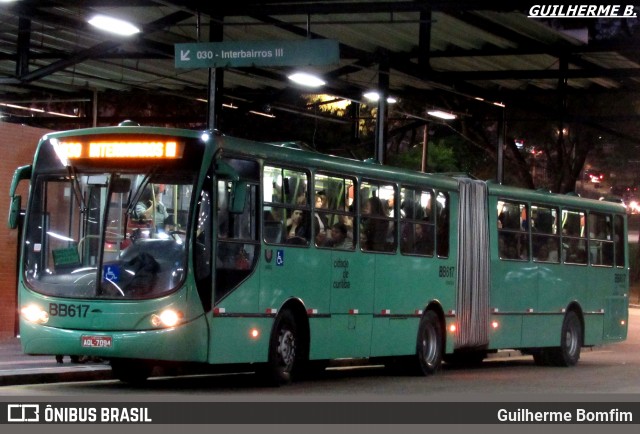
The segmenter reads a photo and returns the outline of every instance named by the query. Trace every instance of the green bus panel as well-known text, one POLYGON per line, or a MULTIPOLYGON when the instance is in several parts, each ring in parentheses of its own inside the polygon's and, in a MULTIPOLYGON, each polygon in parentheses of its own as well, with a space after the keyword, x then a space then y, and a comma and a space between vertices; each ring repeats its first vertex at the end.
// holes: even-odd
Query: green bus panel
POLYGON ((494 328, 490 328, 489 335, 489 349, 519 348, 521 344, 522 334, 522 315, 492 315, 489 323, 496 321, 499 327, 494 328))
POLYGON ((537 286, 538 280, 535 271, 536 265, 531 263, 520 261, 507 261, 494 259, 491 263, 490 304, 490 309, 497 309, 501 313, 525 313, 529 309, 537 310, 538 304, 537 286))
POLYGON ((597 313, 595 314, 584 314, 584 339, 583 341, 585 346, 596 345, 602 344, 603 340, 603 332, 605 315, 597 313))
POLYGON ((377 317, 373 319, 373 334, 374 338, 372 342, 371 356, 411 355, 416 353, 416 347, 418 328, 420 317, 404 318, 391 318, 377 317))
POLYGON ((119 357, 173 361, 206 362, 207 323, 203 315, 195 320, 180 326, 165 329, 140 331, 100 332, 93 331, 61 329, 37 325, 20 319, 21 341, 25 354, 53 354, 99 356, 104 358, 119 357), (82 337, 87 335, 94 336, 110 336, 113 344, 108 348, 103 347, 89 348, 81 347, 82 337))
POLYGON ((559 313, 550 315, 534 314, 524 315, 522 318, 522 347, 528 347, 560 346, 560 343, 562 322, 564 318, 564 314, 559 313))
POLYGON ((578 269, 571 266, 572 273, 567 276, 567 270, 569 267, 558 264, 536 263, 538 278, 538 303, 535 312, 540 313, 558 313, 567 308, 569 302, 576 299, 577 295, 575 288, 578 283, 582 280, 581 274, 584 274, 584 268, 578 269), (582 270, 582 273, 577 272, 582 270))
POLYGON ((268 357, 268 349, 269 339, 274 318, 266 317, 214 317, 211 322, 211 331, 209 363, 235 363, 266 362, 268 357), (253 337, 251 333, 254 329, 258 331, 258 337, 253 337))
POLYGON ((294 297, 302 300, 306 308, 317 309, 319 313, 324 314, 328 313, 330 294, 330 252, 318 251, 303 247, 298 248, 283 246, 265 246, 263 256, 260 261, 260 306, 258 312, 264 313, 266 309, 280 309, 285 301, 294 297), (269 260, 264 258, 268 254, 269 260))
POLYGON ((608 297, 606 301, 604 327, 604 338, 608 341, 614 342, 626 339, 628 327, 628 297, 622 296, 618 296, 616 297, 608 297))
MULTIPOLYGON (((360 314, 373 314, 373 308, 375 276, 374 274, 376 255, 353 252, 346 252, 338 250, 326 251, 322 253, 332 253, 327 259, 324 275, 330 277, 330 281, 327 285, 327 294, 330 294, 330 311, 332 315, 343 315, 355 310, 360 314)), ((314 284, 318 277, 314 280, 309 280, 308 284, 314 284)), ((341 339, 337 335, 335 339, 341 339)))
POLYGON ((310 352, 309 356, 310 360, 328 359, 334 345, 332 338, 331 321, 331 317, 309 317, 310 337, 310 352))
POLYGON ((326 355, 326 358, 365 358, 370 356, 371 346, 371 341, 372 319, 371 315, 341 315, 336 314, 331 316, 330 326, 332 341, 332 345, 328 347, 330 352, 326 355))

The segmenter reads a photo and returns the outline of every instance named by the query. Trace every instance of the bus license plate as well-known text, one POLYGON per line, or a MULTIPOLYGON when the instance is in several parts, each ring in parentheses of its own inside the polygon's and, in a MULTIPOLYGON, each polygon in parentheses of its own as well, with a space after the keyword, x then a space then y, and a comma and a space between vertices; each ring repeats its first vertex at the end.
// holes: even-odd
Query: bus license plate
POLYGON ((82 343, 82 347, 86 347, 93 348, 98 347, 102 348, 107 347, 112 347, 112 337, 108 336, 81 336, 82 343))

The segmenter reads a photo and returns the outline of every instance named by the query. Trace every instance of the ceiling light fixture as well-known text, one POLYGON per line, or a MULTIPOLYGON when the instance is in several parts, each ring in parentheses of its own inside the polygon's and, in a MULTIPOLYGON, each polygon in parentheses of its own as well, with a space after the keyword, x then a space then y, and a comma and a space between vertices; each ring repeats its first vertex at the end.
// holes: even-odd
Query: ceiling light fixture
POLYGON ((248 112, 250 113, 261 116, 271 118, 275 118, 276 116, 272 114, 262 112, 251 110, 248 112))
MULTIPOLYGON (((378 92, 374 91, 366 92, 363 96, 367 99, 372 102, 377 102, 380 98, 380 96, 378 92)), ((393 104, 397 102, 397 99, 393 97, 389 96, 388 98, 387 96, 387 103, 389 104, 393 104)))
POLYGON ((140 29, 134 25, 126 21, 103 15, 95 15, 87 22, 99 29, 123 36, 130 36, 139 33, 140 29))
POLYGON ((307 73, 302 72, 298 72, 290 75, 288 77, 290 80, 298 84, 309 87, 318 87, 322 86, 326 84, 326 82, 320 78, 314 75, 307 73))
POLYGON ((457 118, 458 117, 454 114, 447 112, 446 112, 439 110, 433 110, 426 112, 431 116, 446 120, 452 120, 457 118))

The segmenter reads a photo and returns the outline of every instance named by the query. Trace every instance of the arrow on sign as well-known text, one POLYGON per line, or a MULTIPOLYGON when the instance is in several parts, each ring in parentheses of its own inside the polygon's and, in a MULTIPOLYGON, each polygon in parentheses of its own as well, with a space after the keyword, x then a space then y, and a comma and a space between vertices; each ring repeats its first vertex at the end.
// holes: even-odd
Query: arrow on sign
POLYGON ((189 56, 190 52, 190 50, 185 51, 187 52, 181 50, 180 53, 180 57, 181 61, 189 61, 191 60, 189 56))

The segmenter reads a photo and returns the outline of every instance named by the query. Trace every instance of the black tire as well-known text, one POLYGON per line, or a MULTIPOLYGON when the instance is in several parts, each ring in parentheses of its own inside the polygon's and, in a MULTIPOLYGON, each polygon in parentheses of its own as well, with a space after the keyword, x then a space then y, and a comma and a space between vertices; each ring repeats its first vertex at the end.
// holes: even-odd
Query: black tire
POLYGON ((442 330, 442 325, 436 313, 428 310, 422 318, 419 325, 416 349, 417 372, 422 375, 431 375, 437 372, 441 365, 443 357, 444 340, 442 330))
POLYGON ((547 353, 548 363, 553 366, 569 367, 574 366, 578 363, 580 356, 583 338, 583 334, 581 322, 577 314, 573 311, 567 312, 563 321, 561 332, 561 341, 560 346, 543 350, 547 353))
POLYGON ((300 368, 301 360, 301 356, 299 352, 302 348, 295 318, 291 311, 285 310, 276 318, 270 339, 268 359, 267 365, 264 374, 268 383, 276 386, 291 383, 293 380, 294 372, 300 368))
POLYGON ((126 359, 113 359, 110 363, 114 377, 123 382, 135 385, 144 384, 151 375, 153 367, 150 365, 141 361, 126 359))

